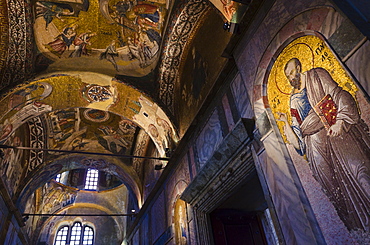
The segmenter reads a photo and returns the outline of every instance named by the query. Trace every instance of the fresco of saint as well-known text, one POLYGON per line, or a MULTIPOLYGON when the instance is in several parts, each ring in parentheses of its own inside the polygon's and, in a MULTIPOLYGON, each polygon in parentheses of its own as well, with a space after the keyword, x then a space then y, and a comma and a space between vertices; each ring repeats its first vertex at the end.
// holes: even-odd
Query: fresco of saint
MULTIPOLYGON (((340 88, 325 69, 315 68, 301 74, 301 65, 299 59, 292 59, 286 64, 285 73, 293 88, 290 102, 292 122, 290 126, 285 127, 285 134, 288 140, 296 149, 300 155, 306 154, 314 176, 324 189, 329 198, 337 209, 338 213, 349 229, 362 228, 369 231, 370 225, 368 218, 370 211, 370 140, 368 134, 365 130, 367 127, 361 120, 356 103, 351 95, 346 91, 340 88), (327 130, 324 124, 330 119, 325 119, 325 112, 315 110, 316 105, 325 103, 325 100, 334 102, 324 104, 337 112, 332 125, 330 122, 327 130)), ((282 112, 281 119, 288 125, 287 117, 282 112)))
POLYGON ((302 64, 298 55, 289 59, 284 65, 283 72, 292 89, 288 101, 288 113, 276 111, 277 119, 283 122, 283 132, 288 142, 293 145, 299 155, 306 156, 315 179, 319 182, 325 193, 336 208, 338 215, 349 230, 356 230, 361 229, 368 232, 370 228, 370 139, 368 127, 361 118, 357 104, 353 96, 339 85, 328 71, 321 67, 315 67, 303 72, 302 64))

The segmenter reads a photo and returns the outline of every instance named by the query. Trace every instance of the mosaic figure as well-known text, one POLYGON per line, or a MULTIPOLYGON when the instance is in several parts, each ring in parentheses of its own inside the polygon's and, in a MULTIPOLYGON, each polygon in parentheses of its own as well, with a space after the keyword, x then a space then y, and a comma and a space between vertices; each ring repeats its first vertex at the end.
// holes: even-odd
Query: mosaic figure
POLYGON ((70 5, 66 4, 49 2, 43 1, 39 1, 41 2, 36 2, 36 15, 37 17, 42 16, 44 19, 46 24, 45 28, 47 29, 49 24, 53 21, 54 18, 58 18, 62 21, 64 20, 60 17, 63 16, 71 16, 75 14, 74 10, 73 9, 70 5))
POLYGON ((100 56, 100 60, 106 59, 107 60, 113 64, 114 68, 118 71, 118 66, 116 62, 115 57, 118 57, 119 55, 116 48, 116 40, 113 40, 109 46, 106 49, 100 56))
POLYGON ((91 45, 91 41, 90 43, 91 38, 97 35, 96 33, 87 32, 79 35, 74 39, 73 43, 75 47, 75 50, 68 56, 71 57, 81 57, 81 55, 89 55, 87 47, 89 45, 91 45))
POLYGON ((301 156, 306 155, 315 179, 320 183, 326 194, 334 205, 341 219, 350 230, 361 229, 369 232, 370 226, 369 214, 370 210, 370 139, 367 126, 360 118, 358 107, 352 95, 339 86, 325 69, 318 67, 302 73, 302 66, 299 59, 293 58, 286 63, 284 72, 293 89, 290 98, 291 123, 289 124, 286 113, 280 113, 280 120, 285 122, 284 132, 288 140, 301 156))
POLYGON ((72 45, 75 39, 77 34, 76 31, 77 25, 75 25, 68 27, 64 28, 64 29, 61 34, 56 37, 54 41, 50 42, 44 46, 49 50, 49 51, 56 55, 60 58, 65 51, 72 45))

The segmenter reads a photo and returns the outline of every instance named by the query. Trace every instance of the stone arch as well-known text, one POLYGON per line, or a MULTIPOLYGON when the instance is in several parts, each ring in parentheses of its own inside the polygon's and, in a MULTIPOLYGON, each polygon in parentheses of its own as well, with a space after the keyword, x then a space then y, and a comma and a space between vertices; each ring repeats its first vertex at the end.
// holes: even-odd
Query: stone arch
POLYGON ((118 163, 120 161, 112 157, 106 157, 92 158, 88 156, 77 155, 75 156, 63 157, 49 164, 44 164, 36 169, 30 174, 26 178, 23 185, 20 187, 19 196, 17 202, 21 211, 24 207, 20 206, 27 203, 27 200, 33 192, 43 184, 49 181, 59 173, 79 168, 87 168, 92 166, 97 169, 103 171, 113 174, 121 180, 129 190, 135 195, 136 201, 135 205, 141 206, 141 187, 139 184, 138 177, 134 174, 132 169, 129 169, 123 165, 118 163))
MULTIPOLYGON (((179 200, 183 201, 180 198, 181 195, 188 185, 187 181, 183 179, 181 179, 177 181, 172 190, 171 195, 169 199, 168 206, 172 208, 171 209, 169 217, 171 217, 170 221, 169 219, 169 224, 175 225, 175 211, 178 200, 179 200)), ((186 202, 185 205, 186 207, 186 202)))

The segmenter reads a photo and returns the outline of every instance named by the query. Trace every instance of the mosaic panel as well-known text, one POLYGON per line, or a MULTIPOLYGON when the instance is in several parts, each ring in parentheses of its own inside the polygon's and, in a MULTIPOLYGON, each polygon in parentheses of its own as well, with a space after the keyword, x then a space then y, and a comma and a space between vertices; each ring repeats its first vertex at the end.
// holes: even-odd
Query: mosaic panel
POLYGON ((35 17, 34 30, 36 34, 36 41, 38 49, 47 58, 66 68, 71 69, 78 67, 86 70, 86 68, 92 69, 101 68, 109 70, 111 74, 116 74, 138 77, 146 75, 152 71, 157 64, 162 32, 165 21, 168 3, 164 0, 146 1, 132 1, 106 0, 50 1, 36 1, 34 5, 35 17))
POLYGON ((361 118, 360 109, 356 100, 358 89, 355 83, 338 61, 336 57, 323 40, 316 36, 304 36, 294 40, 285 47, 276 59, 270 72, 267 87, 267 98, 281 134, 285 142, 295 148, 296 152, 308 161, 313 175, 336 210, 341 220, 350 231, 355 233, 359 230, 368 231, 370 225, 369 221, 370 203, 370 143, 370 137, 368 127, 361 118))

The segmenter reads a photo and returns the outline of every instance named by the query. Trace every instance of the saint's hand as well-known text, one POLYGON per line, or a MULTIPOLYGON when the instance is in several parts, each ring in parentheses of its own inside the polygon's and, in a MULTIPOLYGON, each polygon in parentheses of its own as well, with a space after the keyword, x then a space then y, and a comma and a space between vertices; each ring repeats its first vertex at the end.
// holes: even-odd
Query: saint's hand
POLYGON ((281 121, 285 122, 285 124, 288 124, 288 122, 286 114, 281 112, 278 112, 279 118, 278 120, 281 121))
POLYGON ((338 120, 337 122, 330 127, 327 133, 328 136, 332 137, 336 137, 341 135, 342 134, 343 126, 343 122, 342 120, 338 120))

